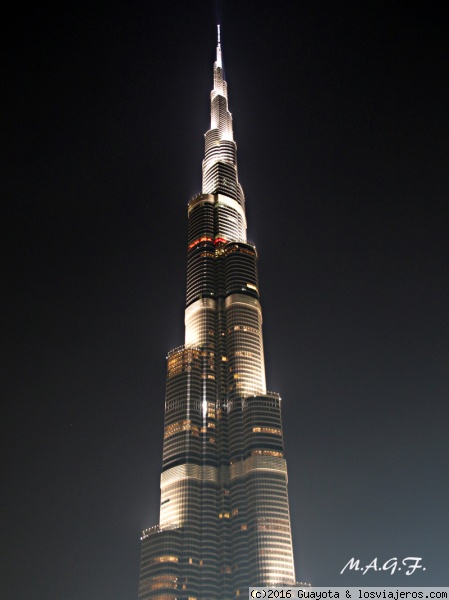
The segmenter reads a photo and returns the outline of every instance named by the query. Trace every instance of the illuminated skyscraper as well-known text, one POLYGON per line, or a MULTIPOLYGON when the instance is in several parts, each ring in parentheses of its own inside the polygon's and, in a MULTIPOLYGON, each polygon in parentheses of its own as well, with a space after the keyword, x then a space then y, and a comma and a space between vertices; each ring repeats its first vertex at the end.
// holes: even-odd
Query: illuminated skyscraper
POLYGON ((266 387, 256 248, 247 242, 244 196, 237 174, 236 145, 233 136, 232 117, 228 109, 228 94, 223 72, 220 36, 218 32, 217 56, 214 65, 214 85, 211 94, 211 125, 205 136, 205 156, 202 167, 202 193, 188 203, 187 293, 185 317, 185 345, 169 352, 168 359, 160 514, 160 524, 143 531, 139 600, 155 599, 164 600, 225 600, 248 594, 249 585, 295 584, 295 578, 281 418, 281 399, 277 393, 267 392, 266 387))

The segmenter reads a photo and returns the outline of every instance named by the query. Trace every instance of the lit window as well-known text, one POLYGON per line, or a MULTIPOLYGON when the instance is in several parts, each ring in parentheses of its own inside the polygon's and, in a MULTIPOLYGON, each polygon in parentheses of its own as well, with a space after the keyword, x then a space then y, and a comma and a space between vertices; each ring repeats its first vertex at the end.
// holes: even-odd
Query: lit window
POLYGON ((253 432, 260 433, 266 433, 278 435, 281 435, 281 430, 279 429, 267 427, 253 427, 253 432))
POLYGON ((250 453, 253 455, 273 456, 274 457, 283 457, 283 453, 282 452, 266 450, 255 450, 250 453))
POLYGON ((153 562, 155 563, 162 562, 178 562, 178 558, 177 556, 173 556, 168 555, 164 556, 160 556, 153 558, 153 562))

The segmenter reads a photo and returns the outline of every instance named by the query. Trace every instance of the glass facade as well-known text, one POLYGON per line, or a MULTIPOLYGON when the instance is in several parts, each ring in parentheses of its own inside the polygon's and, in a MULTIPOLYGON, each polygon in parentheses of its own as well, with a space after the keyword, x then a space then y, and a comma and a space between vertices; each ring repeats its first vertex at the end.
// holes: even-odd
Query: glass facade
POLYGON ((287 471, 284 457, 280 396, 266 390, 265 371, 256 248, 247 242, 244 193, 238 180, 236 143, 233 138, 232 117, 228 109, 227 85, 223 77, 220 40, 214 70, 214 87, 211 93, 211 128, 205 135, 205 157, 203 163, 202 193, 188 202, 187 284, 185 323, 185 345, 168 354, 160 515, 159 525, 143 531, 139 600, 226 600, 248 594, 248 586, 293 585, 295 580, 287 486, 287 471))

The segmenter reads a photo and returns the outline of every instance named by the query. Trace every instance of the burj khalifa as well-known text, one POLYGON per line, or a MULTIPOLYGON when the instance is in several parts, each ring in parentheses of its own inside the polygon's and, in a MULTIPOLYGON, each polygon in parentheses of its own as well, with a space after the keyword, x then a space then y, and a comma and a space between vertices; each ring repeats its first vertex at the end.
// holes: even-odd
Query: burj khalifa
POLYGON ((187 285, 185 319, 185 344, 168 352, 160 510, 159 524, 143 531, 139 595, 139 600, 226 600, 247 595, 250 586, 295 585, 295 577, 281 414, 281 397, 266 388, 262 325, 256 247, 247 241, 244 192, 238 180, 236 143, 234 139, 232 117, 228 107, 228 89, 224 76, 219 27, 211 97, 211 125, 205 136, 205 154, 202 166, 202 192, 188 202, 187 285))

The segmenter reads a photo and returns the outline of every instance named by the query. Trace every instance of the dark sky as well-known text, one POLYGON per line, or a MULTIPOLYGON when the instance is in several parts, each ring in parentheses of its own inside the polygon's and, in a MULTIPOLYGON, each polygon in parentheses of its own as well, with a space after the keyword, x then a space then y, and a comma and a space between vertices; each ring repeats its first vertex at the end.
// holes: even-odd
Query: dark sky
POLYGON ((2 479, 1 596, 10 600, 135 600, 137 596, 141 530, 158 522, 166 352, 183 343, 183 324, 188 200, 200 191, 204 133, 208 127, 217 17, 221 22, 224 59, 239 155, 239 175, 247 199, 248 236, 258 247, 268 388, 282 394, 297 578, 319 585, 449 585, 449 279, 448 275, 449 155, 447 25, 433 3, 368 1, 240 2, 109 2, 19 4, 4 22, 8 36, 7 71, 2 83, 9 102, 3 113, 3 234, 2 359, 4 473, 2 479), (363 562, 419 556, 427 570, 407 577, 402 573, 338 574, 352 556, 363 562))

